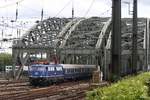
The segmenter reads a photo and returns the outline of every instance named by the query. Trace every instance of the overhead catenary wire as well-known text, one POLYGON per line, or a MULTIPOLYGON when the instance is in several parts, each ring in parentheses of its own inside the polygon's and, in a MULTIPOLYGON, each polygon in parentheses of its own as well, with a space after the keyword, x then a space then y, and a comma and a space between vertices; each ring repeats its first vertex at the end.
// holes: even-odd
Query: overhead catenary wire
MULTIPOLYGON (((44 11, 44 1, 46 0, 41 0, 41 4, 42 8, 41 10, 39 9, 38 9, 31 7, 27 6, 29 5, 24 4, 20 4, 20 6, 26 9, 28 9, 33 12, 36 13, 40 13, 41 20, 43 15, 43 19, 45 15, 46 16, 48 17, 49 15, 45 12, 44 11)), ((36 16, 35 15, 35 17, 36 17, 36 16)), ((38 16, 38 18, 39 18, 39 17, 38 16)))
MULTIPOLYGON (((16 21, 17 17, 18 19, 18 13, 19 15, 18 10, 18 5, 24 6, 25 8, 32 9, 32 10, 29 11, 33 11, 33 10, 40 13, 41 12, 41 16, 45 17, 43 16, 45 15, 44 12, 43 7, 41 11, 37 10, 38 9, 33 9, 32 8, 27 6, 21 5, 21 1, 22 2, 26 0, 17 0, 15 1, 10 3, 2 6, 0 6, 0 10, 2 8, 12 7, 11 6, 17 5, 16 8, 16 17, 14 21, 16 21)), ((46 16, 48 16, 47 13, 46 16)), ((42 1, 43 3, 43 0, 42 1)))
POLYGON ((102 16, 107 13, 111 11, 111 8, 110 8, 105 11, 99 14, 101 15, 98 16, 102 16))
MULTIPOLYGON (((111 12, 112 8, 112 0, 107 0, 106 5, 110 6, 109 7, 108 9, 103 12, 98 15, 101 16, 102 16, 107 13, 111 12)), ((111 17, 111 14, 110 15, 111 17)))
POLYGON ((87 10, 84 15, 84 17, 86 17, 93 5, 95 1, 96 0, 92 0, 92 1, 89 6, 87 10))
POLYGON ((69 0, 64 6, 54 17, 57 17, 67 6, 68 5, 73 1, 71 0, 69 0))
POLYGON ((107 0, 107 4, 112 6, 112 0, 107 0))
POLYGON ((12 3, 2 6, 0 6, 0 10, 2 8, 5 8, 16 5, 17 2, 20 3, 26 0, 19 0, 17 1, 16 1, 12 3))
MULTIPOLYGON (((68 5, 70 4, 72 0, 69 0, 63 8, 57 13, 55 17, 57 17, 67 6, 68 5)), ((93 5, 93 4, 95 0, 92 0, 92 2, 89 7, 87 11, 86 10, 87 15, 88 13, 93 5)), ((25 0, 19 0, 17 1, 13 4, 19 3, 25 0)), ((44 12, 42 8, 41 15, 41 20, 43 15, 44 16, 43 12, 44 12)), ((18 15, 17 13, 17 9, 16 11, 16 15, 18 15)), ((12 28, 18 28, 16 27, 12 26, 14 27, 12 28)), ((17 20, 17 16, 16 17, 17 20)), ((7 27, 7 26, 6 25, 6 27, 7 27)))

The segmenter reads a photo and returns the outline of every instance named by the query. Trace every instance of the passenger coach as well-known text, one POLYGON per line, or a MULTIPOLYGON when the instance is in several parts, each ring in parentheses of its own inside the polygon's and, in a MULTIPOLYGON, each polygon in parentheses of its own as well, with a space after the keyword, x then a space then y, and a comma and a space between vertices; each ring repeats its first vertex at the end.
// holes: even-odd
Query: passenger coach
POLYGON ((96 65, 86 65, 70 64, 50 64, 46 65, 42 64, 34 64, 29 67, 29 79, 31 84, 34 85, 47 85, 53 83, 61 82, 65 80, 69 80, 80 79, 89 78, 91 77, 93 72, 96 68, 96 65))

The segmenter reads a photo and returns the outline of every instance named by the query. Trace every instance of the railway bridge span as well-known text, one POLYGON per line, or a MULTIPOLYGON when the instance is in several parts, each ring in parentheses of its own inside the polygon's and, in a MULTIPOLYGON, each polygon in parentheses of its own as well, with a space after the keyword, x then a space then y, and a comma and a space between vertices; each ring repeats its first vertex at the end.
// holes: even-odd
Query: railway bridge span
MULTIPOLYGON (((95 64, 100 66, 102 71, 103 71, 105 77, 108 75, 110 67, 110 62, 111 35, 111 18, 92 17, 90 18, 74 18, 73 20, 70 18, 49 18, 39 22, 28 30, 20 39, 13 41, 13 46, 12 50, 14 67, 17 63, 21 66, 16 72, 14 69, 14 74, 18 79, 20 75, 22 70, 22 66, 27 65, 30 63, 33 58, 35 58, 39 57, 47 60, 50 62, 54 60, 54 58, 58 60, 60 62, 58 63, 81 64, 95 64)), ((148 66, 150 62, 149 59, 149 46, 150 48, 149 41, 150 41, 149 37, 149 19, 147 18, 139 18, 138 21, 138 31, 137 35, 138 39, 137 38, 138 45, 138 65, 137 70, 146 70, 148 69, 147 64, 148 66)), ((122 37, 121 49, 122 49, 121 55, 122 59, 122 64, 121 73, 124 74, 130 72, 131 67, 132 33, 132 19, 130 18, 123 18, 122 21, 121 31, 122 37)))

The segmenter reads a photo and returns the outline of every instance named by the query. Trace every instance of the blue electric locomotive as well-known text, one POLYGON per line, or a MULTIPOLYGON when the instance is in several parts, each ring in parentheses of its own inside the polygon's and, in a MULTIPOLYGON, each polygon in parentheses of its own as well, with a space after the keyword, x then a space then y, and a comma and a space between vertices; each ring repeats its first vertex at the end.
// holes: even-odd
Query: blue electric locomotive
POLYGON ((42 64, 34 64, 29 67, 29 80, 31 84, 35 86, 38 85, 48 85, 52 83, 60 82, 66 80, 75 79, 79 79, 88 78, 92 76, 92 72, 96 69, 96 65, 86 65, 64 64, 50 64, 46 65, 42 64))
POLYGON ((31 84, 36 86, 37 85, 47 85, 53 83, 51 82, 56 82, 62 80, 63 80, 64 76, 63 72, 63 68, 62 65, 56 64, 42 65, 44 64, 34 64, 33 66, 32 64, 29 68, 29 80, 31 84))

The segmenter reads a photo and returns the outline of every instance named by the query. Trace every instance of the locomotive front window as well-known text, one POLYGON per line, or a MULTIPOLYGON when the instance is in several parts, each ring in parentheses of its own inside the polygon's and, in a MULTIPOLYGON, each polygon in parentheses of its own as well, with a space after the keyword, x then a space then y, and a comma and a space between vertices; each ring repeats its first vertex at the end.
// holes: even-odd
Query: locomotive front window
POLYGON ((58 71, 62 71, 62 67, 56 67, 57 72, 58 71))

